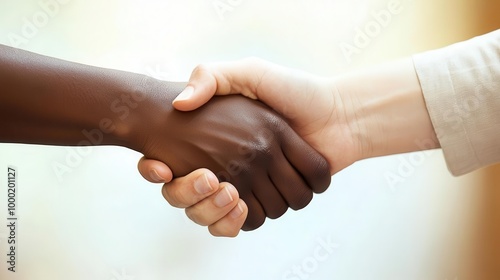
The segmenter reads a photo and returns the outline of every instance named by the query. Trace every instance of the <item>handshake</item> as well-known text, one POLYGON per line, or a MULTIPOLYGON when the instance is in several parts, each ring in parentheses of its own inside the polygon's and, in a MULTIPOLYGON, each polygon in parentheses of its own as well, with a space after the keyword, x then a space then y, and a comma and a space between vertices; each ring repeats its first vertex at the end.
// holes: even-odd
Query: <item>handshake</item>
MULTIPOLYGON (((153 182, 166 182, 162 190, 164 197, 174 206, 185 208, 188 216, 197 223, 208 226, 213 235, 236 236, 240 229, 253 230, 262 225, 266 217, 277 218, 284 214, 288 208, 301 209, 311 201, 313 194, 325 191, 330 183, 331 175, 329 162, 301 136, 314 137, 308 120, 298 122, 284 117, 260 101, 240 96, 215 97, 206 103, 215 92, 218 81, 201 67, 194 72, 203 75, 197 80, 193 78, 190 84, 167 82, 138 74, 77 64, 0 45, 0 80, 4 88, 0 97, 3 130, 0 134, 0 142, 72 146, 85 145, 116 145, 126 147, 142 153, 145 157, 139 164, 139 169, 145 178, 153 182), (86 141, 90 132, 100 132, 96 141, 86 141), (187 112, 192 100, 199 108, 187 112), (184 93, 174 102, 180 111, 171 104, 180 92, 184 93), (204 94, 203 98, 193 99, 196 94, 204 94), (193 87, 197 81, 197 92, 193 87)), ((313 104, 304 104, 300 98, 290 102, 299 104, 303 110, 316 110, 313 104)), ((275 88, 286 95, 288 90, 275 88)), ((243 63, 259 63, 254 60, 243 63)), ((292 107, 296 104, 281 104, 292 107)))
POLYGON ((167 182, 173 177, 177 179, 164 185, 162 192, 171 205, 186 208, 187 215, 194 221, 202 225, 208 225, 214 235, 236 235, 244 222, 243 230, 253 230, 262 225, 266 217, 277 218, 284 214, 289 207, 296 210, 304 207, 311 201, 313 192, 324 192, 330 184, 330 170, 328 162, 314 149, 304 141, 280 115, 259 101, 237 96, 215 97, 198 109, 188 112, 182 112, 172 108, 171 99, 166 102, 165 96, 174 96, 182 91, 186 86, 171 84, 156 94, 146 95, 159 97, 154 102, 141 104, 147 111, 156 112, 150 119, 138 114, 137 127, 133 131, 139 135, 133 137, 137 142, 132 146, 148 158, 157 160, 140 160, 139 169, 145 178, 155 182, 167 182))
POLYGON ((2 86, 0 97, 0 142, 74 146, 81 145, 115 145, 130 148, 145 155, 138 164, 140 173, 151 182, 164 183, 162 194, 171 205, 186 209, 186 215, 196 223, 207 226, 212 234, 218 236, 236 236, 240 230, 253 230, 262 225, 266 218, 278 218, 289 209, 301 209, 310 202, 314 193, 321 193, 328 188, 332 175, 359 160, 371 157, 419 150, 414 139, 432 139, 435 144, 426 148, 435 148, 439 145, 422 97, 422 93, 411 58, 369 70, 327 79, 283 67, 258 59, 247 59, 235 62, 196 67, 187 84, 162 81, 138 74, 72 63, 0 45, 0 82, 2 86), (85 141, 85 132, 100 130, 98 142, 85 141))

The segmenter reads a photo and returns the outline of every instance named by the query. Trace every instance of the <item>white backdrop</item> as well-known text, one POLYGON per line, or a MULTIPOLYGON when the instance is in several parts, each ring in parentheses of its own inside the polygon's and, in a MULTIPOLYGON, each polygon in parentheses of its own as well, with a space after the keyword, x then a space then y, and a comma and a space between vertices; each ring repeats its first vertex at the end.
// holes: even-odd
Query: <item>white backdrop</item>
MULTIPOLYGON (((440 151, 392 156, 360 162, 333 177, 331 188, 326 193, 316 196, 307 208, 298 212, 290 211, 278 220, 269 220, 258 230, 241 234, 235 239, 211 237, 206 229, 190 222, 181 210, 170 207, 161 197, 160 186, 147 183, 136 170, 139 153, 116 147, 95 147, 84 151, 65 147, 0 144, 0 279, 97 280, 215 279, 353 279, 457 279, 454 256, 461 253, 468 234, 465 229, 476 202, 467 187, 467 179, 452 178, 448 173, 440 151), (16 273, 7 270, 8 237, 7 220, 7 168, 10 164, 18 169, 18 216, 16 273), (68 166, 72 172, 58 174, 53 167, 59 163, 68 166)), ((296 0, 254 1, 238 0, 131 1, 35 0, 14 1, 0 0, 0 43, 72 61, 99 66, 143 73, 162 79, 177 81, 187 80, 193 67, 200 63, 255 56, 322 75, 333 75, 339 72, 380 61, 410 54, 420 47, 412 30, 425 12, 409 0, 328 0, 314 1, 296 0)))

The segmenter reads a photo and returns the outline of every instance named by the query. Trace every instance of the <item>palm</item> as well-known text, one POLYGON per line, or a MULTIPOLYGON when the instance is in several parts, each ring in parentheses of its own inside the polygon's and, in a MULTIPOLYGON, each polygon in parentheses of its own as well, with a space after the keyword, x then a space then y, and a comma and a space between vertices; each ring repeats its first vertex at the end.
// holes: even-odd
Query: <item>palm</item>
POLYGON ((276 71, 268 72, 262 76, 259 85, 256 89, 257 97, 283 115, 298 134, 327 159, 331 166, 331 172, 336 173, 359 159, 360 152, 360 146, 355 139, 355 129, 350 124, 351 118, 346 109, 350 107, 337 91, 331 88, 335 88, 332 84, 297 73, 283 73, 276 71))

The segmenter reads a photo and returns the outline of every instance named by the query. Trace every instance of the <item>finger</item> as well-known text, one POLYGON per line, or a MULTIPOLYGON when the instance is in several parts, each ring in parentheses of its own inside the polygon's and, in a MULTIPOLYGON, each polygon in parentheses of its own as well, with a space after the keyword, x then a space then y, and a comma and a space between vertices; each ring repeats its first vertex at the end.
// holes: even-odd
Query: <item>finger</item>
POLYGON ((251 195, 243 198, 242 199, 246 202, 248 209, 248 214, 246 219, 241 229, 245 231, 250 231, 255 229, 259 227, 265 222, 266 216, 264 211, 261 205, 255 196, 251 195))
MULTIPOLYGON (((253 189, 253 193, 263 207, 266 216, 273 219, 277 218, 283 215, 287 211, 289 204, 287 203, 270 178, 264 182, 258 182, 259 186, 254 188, 253 189)), ((283 163, 289 165, 285 161, 284 157, 282 158, 283 163)), ((280 165, 278 162, 276 165, 280 165)))
POLYGON ((216 222, 212 224, 208 228, 210 233, 214 236, 236 237, 239 233, 242 226, 248 214, 248 208, 243 200, 239 199, 237 205, 226 215, 216 222))
POLYGON ((313 197, 311 189, 298 172, 288 161, 283 154, 279 154, 282 158, 277 159, 276 162, 284 162, 278 165, 272 165, 275 167, 270 170, 270 178, 283 198, 286 200, 287 205, 294 210, 298 210, 303 208, 309 204, 313 197))
POLYGON ((175 207, 182 208, 189 207, 201 201, 218 190, 219 182, 214 174, 210 171, 206 169, 198 169, 183 177, 177 178, 171 182, 164 185, 162 189, 162 194, 169 204, 175 207))
POLYGON ((235 187, 228 183, 225 182, 220 184, 219 190, 215 193, 185 210, 187 216, 194 222, 200 225, 205 226, 215 223, 226 215, 238 204, 239 196, 235 187))
POLYGON ((183 111, 189 111, 198 108, 204 104, 215 95, 242 94, 253 99, 257 99, 256 90, 264 72, 263 61, 255 58, 251 58, 234 62, 230 62, 207 65, 199 65, 193 71, 187 86, 173 102, 173 106, 177 109, 183 111))
POLYGON ((284 132, 285 137, 282 140, 283 152, 288 160, 292 165, 301 175, 313 192, 318 193, 324 192, 329 186, 331 181, 330 168, 326 159, 310 146, 291 129, 288 126, 284 132))
POLYGON ((139 172, 144 178, 150 182, 155 183, 163 183, 170 182, 173 176, 172 172, 167 165, 160 161, 149 159, 142 157, 138 163, 138 168, 139 172))

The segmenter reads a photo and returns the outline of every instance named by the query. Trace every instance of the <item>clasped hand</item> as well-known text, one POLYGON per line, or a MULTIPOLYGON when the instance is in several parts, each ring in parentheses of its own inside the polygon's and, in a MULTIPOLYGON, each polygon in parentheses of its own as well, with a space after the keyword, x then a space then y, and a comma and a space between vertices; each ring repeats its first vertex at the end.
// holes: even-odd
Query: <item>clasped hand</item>
MULTIPOLYGON (((213 172, 208 174, 198 170, 183 179, 189 183, 181 183, 177 178, 171 186, 165 185, 162 192, 165 198, 173 205, 179 207, 187 207, 187 214, 196 222, 203 225, 210 225, 217 222, 209 218, 200 217, 196 213, 208 212, 222 215, 236 207, 231 216, 238 219, 238 223, 244 222, 242 229, 247 230, 256 229, 264 223, 266 217, 277 218, 284 214, 289 207, 296 210, 304 207, 311 201, 313 192, 319 193, 325 191, 331 180, 329 166, 324 158, 301 138, 297 134, 282 117, 261 102, 238 96, 215 97, 202 107, 190 112, 182 112, 165 106, 164 113, 167 117, 147 120, 147 125, 153 127, 170 127, 169 131, 160 130, 147 134, 139 141, 140 151, 149 158, 161 160, 170 166, 171 172, 166 166, 162 168, 148 168, 148 161, 141 161, 140 170, 153 169, 168 181, 172 176, 179 177, 199 168, 206 168, 213 172), (214 193, 213 198, 193 207, 190 205, 214 193), (187 185, 193 183, 191 187, 183 188, 175 185, 187 185), (155 139, 169 139, 166 143, 155 139), (231 185, 237 186, 237 192, 231 185)), ((169 89, 180 93, 183 88, 179 85, 179 89, 169 89)), ((143 173, 146 178, 152 178, 147 171, 143 173)), ((220 235, 215 230, 213 235, 220 235)), ((153 108, 160 113, 161 109, 153 108)), ((221 235, 228 235, 225 231, 221 235)))
MULTIPOLYGON (((247 174, 241 174, 237 181, 222 182, 213 174, 219 171, 210 168, 197 170, 184 177, 178 177, 172 181, 172 172, 166 165, 160 162, 144 158, 139 162, 139 171, 148 181, 166 183, 161 191, 170 204, 176 207, 185 208, 187 216, 196 223, 207 226, 212 234, 218 236, 236 236, 241 228, 244 230, 255 229, 264 222, 264 217, 276 218, 282 215, 288 207, 299 209, 307 205, 312 197, 312 192, 322 192, 328 187, 331 174, 339 171, 357 160, 356 144, 351 137, 348 124, 342 125, 343 118, 335 115, 342 112, 337 104, 337 112, 331 112, 335 101, 330 91, 331 85, 303 73, 297 72, 257 59, 249 59, 239 62, 207 66, 199 66, 193 72, 188 85, 173 103, 174 107, 181 111, 204 110, 219 98, 206 102, 215 94, 223 95, 240 93, 246 96, 248 102, 257 102, 250 99, 262 100, 280 114, 272 113, 272 120, 266 121, 264 126, 255 124, 261 118, 253 113, 245 117, 238 116, 233 122, 243 134, 254 139, 249 150, 258 149, 257 154, 262 155, 262 146, 255 144, 264 139, 270 139, 282 146, 283 155, 264 154, 265 160, 249 161, 242 157, 247 174), (316 150, 326 157, 329 167, 320 161, 316 150), (309 144, 305 146, 302 139, 298 139, 290 130, 290 126, 309 144), (226 197, 227 205, 220 207, 221 197, 226 197), (337 125, 335 132, 329 129, 334 120, 337 125), (339 148, 333 150, 329 148, 332 144, 339 148), (260 169, 267 170, 267 177, 260 169), (302 177, 311 187, 307 188, 302 177), (279 134, 274 138, 271 131, 279 134), (334 163, 333 154, 337 155, 334 163), (246 126, 239 127, 240 122, 246 126), (260 176, 264 178, 256 178, 252 176, 260 176), (250 211, 246 219, 248 207, 250 211), (284 133, 289 136, 281 137, 284 133)), ((213 114, 224 117, 226 113, 214 110, 213 114)))

